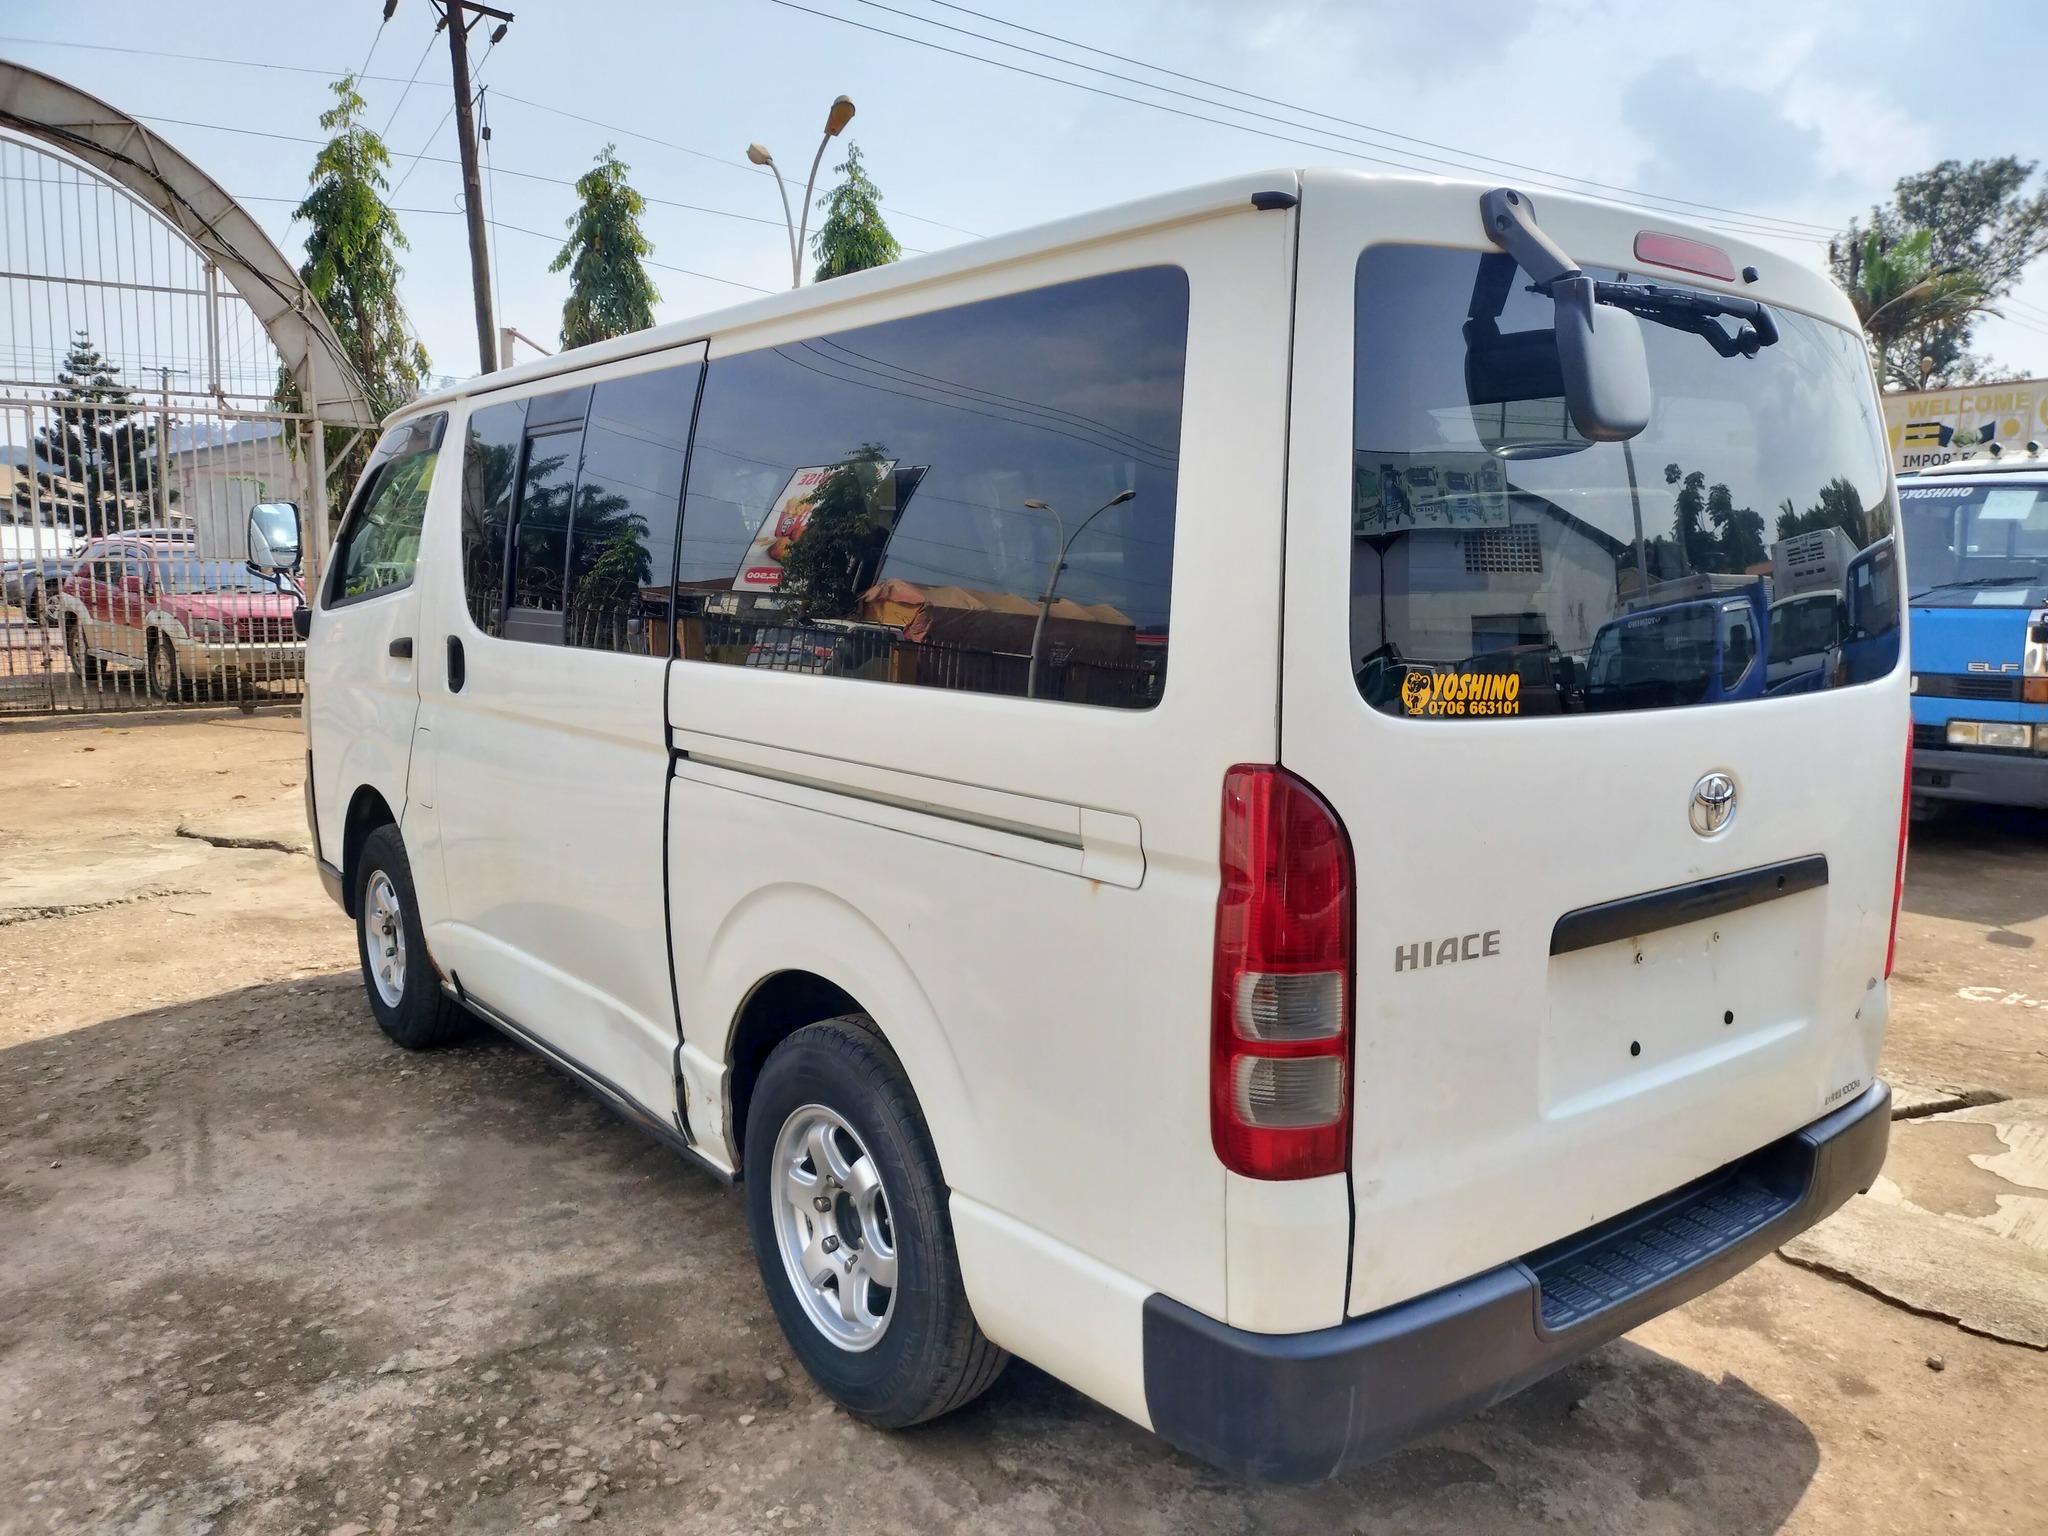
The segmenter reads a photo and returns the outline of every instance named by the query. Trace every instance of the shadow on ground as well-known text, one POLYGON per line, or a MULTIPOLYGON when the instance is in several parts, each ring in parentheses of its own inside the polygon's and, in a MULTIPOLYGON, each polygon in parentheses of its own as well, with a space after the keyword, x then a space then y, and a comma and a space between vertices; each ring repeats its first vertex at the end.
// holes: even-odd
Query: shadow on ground
POLYGON ((2021 948, 2032 947, 2032 937, 2009 930, 2048 915, 2048 882, 2041 878, 2043 855, 2048 853, 2048 811, 1958 804, 1940 807, 1933 817, 1912 823, 1908 852, 1908 880, 1902 903, 1907 911, 1984 926, 1994 941, 2021 948))
POLYGON ((1780 1528, 1815 1475, 1819 1453, 1806 1425, 1732 1376, 1712 1380, 1629 1342, 1614 1345, 1474 1420, 1328 1485, 1275 1491, 1234 1483, 1020 1362, 980 1402, 949 1420, 893 1436, 854 1424, 815 1391, 784 1348, 754 1274, 740 1202, 525 1054, 489 1035, 431 1056, 400 1053, 377 1035, 352 977, 249 988, 0 1051, 0 1534, 89 1530, 258 1532, 551 1530, 600 1516, 604 1530, 1177 1531, 1643 1531, 1762 1533, 1780 1528))

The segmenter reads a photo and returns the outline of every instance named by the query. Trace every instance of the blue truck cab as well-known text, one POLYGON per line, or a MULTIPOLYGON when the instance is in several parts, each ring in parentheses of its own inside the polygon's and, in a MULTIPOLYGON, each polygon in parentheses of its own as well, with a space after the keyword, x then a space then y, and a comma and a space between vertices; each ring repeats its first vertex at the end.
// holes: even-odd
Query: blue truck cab
POLYGON ((1899 492, 1912 617, 1910 647, 1913 730, 1912 793, 1917 811, 1945 801, 2048 808, 2048 465, 2038 454, 1964 461, 1900 477, 1899 492))
POLYGON ((1721 702, 1760 697, 1766 692, 1769 603, 1765 584, 1758 580, 1718 594, 1635 609, 1606 623, 1596 633, 1588 655, 1584 708, 1590 712, 1721 702))

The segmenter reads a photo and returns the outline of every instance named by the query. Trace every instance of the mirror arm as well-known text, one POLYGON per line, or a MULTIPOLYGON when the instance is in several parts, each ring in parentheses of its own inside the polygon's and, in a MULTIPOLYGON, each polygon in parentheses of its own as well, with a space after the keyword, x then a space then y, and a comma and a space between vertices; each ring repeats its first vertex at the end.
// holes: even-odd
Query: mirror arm
POLYGON ((1480 200, 1482 217, 1489 240, 1513 257, 1535 286, 1547 292, 1553 282, 1582 275, 1578 267, 1537 224, 1533 206, 1523 194, 1505 186, 1485 193, 1480 200))

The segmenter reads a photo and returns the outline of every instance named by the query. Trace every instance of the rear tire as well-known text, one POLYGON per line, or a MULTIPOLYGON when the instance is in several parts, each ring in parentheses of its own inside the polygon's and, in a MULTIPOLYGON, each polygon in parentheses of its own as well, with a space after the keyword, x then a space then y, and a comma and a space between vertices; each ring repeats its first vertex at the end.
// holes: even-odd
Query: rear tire
POLYGON ((380 1028, 398 1045, 415 1050, 433 1049, 456 1041, 471 1032, 475 1024, 465 1010, 446 996, 425 944, 409 862, 398 829, 388 823, 370 832, 359 854, 355 898, 360 962, 369 1003, 380 1028))
POLYGON ((964 1293, 948 1206, 948 1189, 924 1118, 897 1058, 867 1018, 853 1014, 799 1029, 771 1053, 752 1096, 745 1135, 746 1202, 757 1263, 778 1321, 796 1356, 819 1386, 857 1418, 881 1428, 905 1428, 965 1406, 997 1380, 1009 1357, 980 1331, 964 1293))

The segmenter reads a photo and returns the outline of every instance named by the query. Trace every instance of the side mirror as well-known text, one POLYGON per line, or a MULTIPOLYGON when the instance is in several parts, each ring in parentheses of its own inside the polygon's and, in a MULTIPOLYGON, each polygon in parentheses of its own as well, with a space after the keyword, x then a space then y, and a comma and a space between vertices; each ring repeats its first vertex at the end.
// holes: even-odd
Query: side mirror
POLYGON ((293 626, 296 637, 302 641, 310 637, 312 610, 301 601, 294 609, 292 616, 293 626))
MULTIPOLYGON (((1484 231, 1552 301, 1557 362, 1567 408, 1574 428, 1589 441, 1623 441, 1638 435, 1648 425, 1652 403, 1645 348, 1637 316, 1619 307, 1597 303, 1596 284, 1541 230, 1529 200, 1511 188, 1497 188, 1480 199, 1484 231)), ((1507 297, 1507 283, 1496 283, 1485 307, 1496 317, 1507 297)), ((1482 291, 1475 287, 1473 320, 1482 318, 1482 291)))
POLYGON ((1559 279, 1552 287, 1556 340, 1567 406, 1574 426, 1583 437, 1595 442, 1628 440, 1643 432, 1650 419, 1652 402, 1645 347, 1639 319, 1625 310, 1595 303, 1593 279, 1582 276, 1559 279))
POLYGON ((290 503, 259 503, 251 508, 248 519, 248 565, 261 572, 274 575, 295 571, 300 563, 301 546, 297 507, 290 503))

